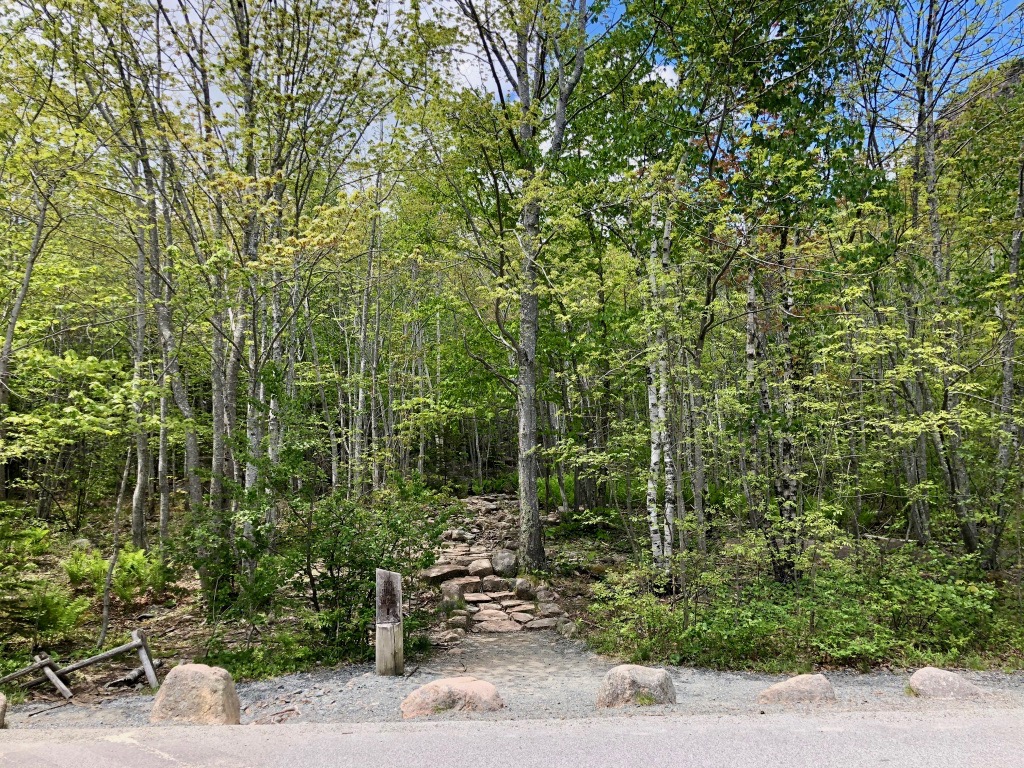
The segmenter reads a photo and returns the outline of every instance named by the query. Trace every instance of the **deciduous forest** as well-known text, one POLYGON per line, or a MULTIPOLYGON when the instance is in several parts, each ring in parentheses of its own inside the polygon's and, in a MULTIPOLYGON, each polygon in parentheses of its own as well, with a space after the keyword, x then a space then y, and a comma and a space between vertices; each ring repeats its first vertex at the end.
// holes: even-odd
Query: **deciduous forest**
MULTIPOLYGON (((432 562, 466 495, 514 494, 518 508, 518 569, 571 593, 580 634, 596 649, 634 659, 744 669, 927 663, 1018 668, 1024 661, 1024 385, 1020 264, 1024 226, 1024 29, 1020 6, 975 0, 90 0, 2 0, 0 25, 0 673, 46 648, 84 656, 121 641, 147 606, 188 606, 208 657, 245 676, 364 658, 372 640, 374 567, 413 576, 432 562)), ((411 650, 431 618, 413 611, 406 623, 411 650)))

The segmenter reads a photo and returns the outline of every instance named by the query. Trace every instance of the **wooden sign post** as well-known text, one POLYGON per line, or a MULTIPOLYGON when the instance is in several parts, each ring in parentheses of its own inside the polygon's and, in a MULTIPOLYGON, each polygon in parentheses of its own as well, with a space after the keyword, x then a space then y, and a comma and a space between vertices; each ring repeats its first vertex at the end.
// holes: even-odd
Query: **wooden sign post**
POLYGON ((401 574, 381 569, 376 569, 376 670, 378 675, 391 676, 404 674, 404 655, 403 640, 401 574))

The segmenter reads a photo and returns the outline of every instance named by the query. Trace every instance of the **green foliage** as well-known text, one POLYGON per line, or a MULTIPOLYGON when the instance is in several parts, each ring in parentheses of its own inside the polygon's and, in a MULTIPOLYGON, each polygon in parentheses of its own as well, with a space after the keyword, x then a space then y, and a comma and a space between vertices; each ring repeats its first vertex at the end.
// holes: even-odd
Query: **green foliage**
MULTIPOLYGON (((122 603, 129 604, 150 592, 157 594, 165 591, 170 573, 162 557, 155 552, 127 548, 120 551, 112 576, 111 591, 122 603)), ((61 564, 72 586, 78 589, 89 587, 94 595, 101 596, 104 587, 109 561, 97 551, 75 550, 61 564)))
POLYGON ((592 610, 599 626, 592 639, 598 649, 643 661, 654 660, 725 668, 740 667, 774 670, 794 670, 815 664, 868 667, 880 664, 962 663, 973 654, 986 654, 992 659, 1017 659, 1024 651, 1024 632, 1016 612, 1003 604, 996 586, 986 581, 971 559, 953 558, 937 552, 905 548, 887 555, 865 545, 855 561, 836 561, 792 585, 782 585, 766 577, 738 580, 734 562, 705 568, 685 593, 666 599, 661 575, 642 571, 619 572, 595 587, 596 602, 592 610))
POLYGON ((33 588, 27 602, 28 611, 31 617, 31 639, 34 646, 46 645, 63 642, 74 637, 76 631, 90 607, 90 601, 83 597, 75 598, 66 590, 58 586, 44 582, 38 582, 33 588))
MULTIPOLYGON (((0 651, 6 651, 7 646, 16 644, 19 639, 30 639, 39 635, 40 623, 35 613, 37 604, 46 599, 39 596, 44 584, 33 580, 32 575, 38 568, 38 558, 48 550, 49 532, 47 528, 36 523, 25 523, 23 511, 7 504, 0 504, 0 651)), ((41 623, 44 630, 50 626, 47 618, 41 623)))

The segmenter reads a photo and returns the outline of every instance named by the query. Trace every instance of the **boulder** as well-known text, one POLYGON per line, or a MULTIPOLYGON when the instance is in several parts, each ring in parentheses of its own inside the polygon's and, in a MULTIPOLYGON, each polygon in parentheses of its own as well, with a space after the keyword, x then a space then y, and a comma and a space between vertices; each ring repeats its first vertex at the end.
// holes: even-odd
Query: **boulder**
POLYGON ((231 675, 225 669, 199 664, 182 664, 171 670, 157 694, 150 717, 150 723, 174 723, 204 725, 240 724, 240 704, 231 675))
POLYGON ((522 631, 523 626, 514 621, 506 618, 504 619, 496 619, 482 622, 475 624, 475 629, 481 632, 490 633, 505 633, 522 631))
POLYGON ((526 601, 531 601, 536 599, 536 591, 530 581, 526 579, 516 579, 514 587, 514 592, 517 598, 526 601))
POLYGON ((480 589, 480 579, 473 576, 464 576, 445 581, 441 585, 442 601, 448 604, 458 604, 464 601, 466 594, 474 592, 480 589))
POLYGON ((422 580, 430 584, 440 584, 446 581, 460 577, 465 577, 468 573, 466 566, 451 564, 443 564, 441 565, 436 565, 421 571, 419 575, 422 580))
POLYGON ((402 701, 400 708, 404 719, 426 716, 446 711, 489 712, 501 709, 504 705, 496 689, 492 684, 470 676, 452 678, 444 678, 430 682, 412 692, 402 701))
POLYGON ((836 696, 832 685, 823 674, 802 674, 773 685, 761 692, 758 697, 758 703, 765 704, 827 703, 836 701, 836 696))
POLYGON ((647 705, 656 704, 676 704, 676 692, 671 678, 666 670, 626 664, 615 667, 607 673, 599 689, 596 705, 600 708, 620 707, 629 704, 647 705))
POLYGON ((514 577, 517 572, 517 557, 515 552, 503 549, 495 552, 491 558, 491 563, 493 568, 493 572, 499 576, 506 577, 514 577))
POLYGON ((918 696, 929 698, 952 699, 963 699, 974 698, 985 695, 983 690, 954 672, 931 667, 926 667, 916 671, 909 679, 909 689, 918 696))
POLYGON ((471 576, 482 577, 491 576, 494 572, 492 566, 492 561, 489 559, 484 558, 473 560, 468 566, 468 571, 471 576))
POLYGON ((509 591, 513 585, 509 580, 496 576, 487 576, 482 578, 482 588, 484 592, 495 593, 509 591))
POLYGON ((556 601, 557 595, 547 587, 542 587, 537 589, 535 594, 536 598, 539 602, 551 602, 556 601))
POLYGON ((4 694, 0 692, 0 729, 5 728, 5 720, 7 705, 7 700, 4 694))
POLYGON ((558 625, 558 618, 539 618, 531 621, 525 625, 525 628, 529 630, 536 630, 555 629, 558 625))

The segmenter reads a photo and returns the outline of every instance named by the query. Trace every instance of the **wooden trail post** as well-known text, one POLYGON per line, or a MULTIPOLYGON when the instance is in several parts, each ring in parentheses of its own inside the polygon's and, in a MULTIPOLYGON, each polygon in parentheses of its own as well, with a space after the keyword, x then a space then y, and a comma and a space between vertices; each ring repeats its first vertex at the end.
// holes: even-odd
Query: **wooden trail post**
POLYGON ((376 670, 378 675, 391 676, 404 674, 404 663, 401 574, 381 569, 376 569, 376 670))

